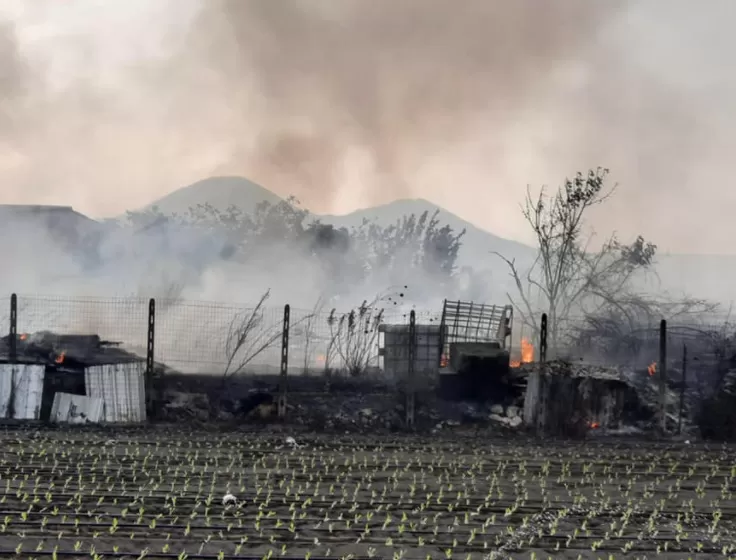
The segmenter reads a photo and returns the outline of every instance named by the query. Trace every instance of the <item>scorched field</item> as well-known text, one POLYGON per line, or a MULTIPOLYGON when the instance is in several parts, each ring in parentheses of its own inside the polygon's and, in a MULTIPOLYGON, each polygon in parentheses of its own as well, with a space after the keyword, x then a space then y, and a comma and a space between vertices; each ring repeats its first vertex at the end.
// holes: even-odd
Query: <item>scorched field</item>
POLYGON ((430 439, 414 438, 297 436, 295 446, 283 435, 259 433, 198 433, 151 430, 130 431, 76 430, 42 431, 13 429, 0 432, 0 557, 45 558, 313 558, 465 559, 470 558, 691 558, 736 555, 734 544, 734 450, 719 446, 622 442, 550 443, 473 439, 456 435, 430 439))

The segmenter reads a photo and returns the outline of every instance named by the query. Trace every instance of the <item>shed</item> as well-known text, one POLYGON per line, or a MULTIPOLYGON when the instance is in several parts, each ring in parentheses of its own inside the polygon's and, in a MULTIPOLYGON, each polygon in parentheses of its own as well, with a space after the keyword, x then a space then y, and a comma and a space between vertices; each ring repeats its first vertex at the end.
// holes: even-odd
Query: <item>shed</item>
MULTIPOLYGON (((140 357, 119 348, 119 343, 101 340, 98 335, 66 335, 44 331, 16 335, 15 345, 10 344, 9 336, 0 338, 0 416, 9 414, 2 404, 8 395, 15 394, 11 411, 27 410, 23 419, 38 419, 49 422, 56 414, 52 409, 56 394, 66 394, 99 399, 102 404, 101 420, 107 422, 135 423, 146 421, 145 361, 140 357), (10 355, 14 345, 14 355, 10 355)), ((21 419, 18 412, 13 412, 13 418, 21 419)), ((71 404, 62 401, 68 408, 71 404)), ((95 413, 90 418, 99 417, 95 413)))
POLYGON ((526 425, 541 433, 560 436, 576 436, 581 435, 592 429, 617 428, 621 423, 629 399, 636 398, 635 391, 626 381, 623 375, 615 369, 558 361, 545 364, 528 364, 524 366, 529 372, 524 404, 524 420, 526 425))
MULTIPOLYGON (((416 324, 415 330, 416 345, 415 349, 414 370, 417 379, 422 379, 422 384, 417 389, 431 389, 437 382, 437 375, 440 363, 441 347, 441 325, 424 325, 416 324)), ((408 324, 380 324, 379 331, 383 336, 383 342, 379 349, 379 354, 383 359, 383 369, 388 378, 397 382, 406 378, 409 366, 409 351, 410 337, 408 324)))

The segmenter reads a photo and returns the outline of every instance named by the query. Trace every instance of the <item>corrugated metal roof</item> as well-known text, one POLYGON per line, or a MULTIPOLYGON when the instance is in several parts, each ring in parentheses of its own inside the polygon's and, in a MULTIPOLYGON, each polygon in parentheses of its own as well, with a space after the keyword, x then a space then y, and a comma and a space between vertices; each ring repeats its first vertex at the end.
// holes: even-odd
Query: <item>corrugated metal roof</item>
POLYGON ((102 399, 67 393, 59 392, 55 394, 50 417, 51 421, 57 423, 71 423, 75 424, 94 423, 102 422, 104 405, 102 399))
POLYGON ((0 364, 0 417, 25 420, 39 420, 40 412, 45 372, 45 367, 40 365, 0 364))
POLYGON ((103 421, 114 423, 138 423, 146 421, 144 370, 145 372, 145 364, 141 362, 136 363, 103 365, 86 368, 85 373, 86 392, 87 396, 101 399, 104 404, 103 421))

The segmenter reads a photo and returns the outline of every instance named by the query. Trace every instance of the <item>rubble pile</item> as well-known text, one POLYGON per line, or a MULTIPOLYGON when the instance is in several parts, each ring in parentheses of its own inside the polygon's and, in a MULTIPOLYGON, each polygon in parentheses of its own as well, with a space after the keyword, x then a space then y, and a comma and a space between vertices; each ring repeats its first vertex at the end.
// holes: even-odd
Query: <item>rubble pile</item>
MULTIPOLYGON (((513 370, 513 379, 525 381, 530 372, 541 373, 553 389, 542 405, 549 418, 567 418, 580 424, 582 434, 593 430, 596 434, 650 431, 658 427, 659 391, 657 378, 648 375, 646 369, 639 371, 558 360, 543 365, 526 363, 513 370)), ((347 431, 361 433, 405 430, 404 398, 394 390, 388 392, 384 386, 372 386, 365 380, 344 380, 338 391, 322 378, 289 377, 288 423, 317 431, 347 431)), ((178 382, 167 378, 165 398, 160 406, 158 418, 165 422, 240 425, 276 422, 276 402, 278 378, 274 376, 242 376, 226 390, 222 390, 222 377, 195 380, 180 375, 178 382)), ((487 402, 453 401, 440 399, 433 394, 423 394, 416 402, 415 425, 418 431, 435 432, 465 426, 483 427, 493 431, 526 431, 524 396, 505 391, 499 400, 487 402)), ((679 418, 679 388, 673 383, 668 394, 668 423, 671 430, 677 429, 679 418)), ((685 433, 693 432, 687 418, 690 409, 686 398, 686 417, 682 427, 685 433)), ((554 432, 557 421, 544 423, 554 432)))
MULTIPOLYGON (((644 431, 651 431, 657 428, 659 422, 658 417, 660 406, 660 390, 658 377, 649 375, 646 370, 630 370, 624 374, 623 379, 636 392, 638 399, 635 408, 630 406, 628 412, 628 419, 631 424, 644 431)), ((666 396, 667 429, 674 432, 680 425, 680 407, 681 383, 671 379, 679 379, 682 373, 670 370, 666 396)), ((696 429, 694 421, 697 398, 693 391, 686 389, 683 402, 683 408, 682 429, 683 433, 693 433, 696 429)))
MULTIPOLYGON (((90 366, 116 363, 127 363, 139 361, 143 358, 120 348, 121 342, 106 341, 93 334, 59 334, 48 331, 41 331, 33 333, 16 335, 14 360, 20 363, 42 364, 53 368, 75 370, 90 366)), ((10 334, 0 338, 0 361, 10 361, 11 343, 10 334)))
POLYGON ((512 428, 518 428, 523 424, 522 409, 517 406, 512 406, 504 407, 501 405, 493 405, 491 408, 491 413, 488 417, 493 421, 512 428))
POLYGON ((728 441, 736 441, 736 369, 729 369, 724 376, 721 390, 716 393, 701 403, 696 412, 697 419, 701 435, 705 438, 711 438, 728 441))
MULTIPOLYGON (((405 425, 404 405, 400 396, 387 394, 313 393, 290 393, 287 410, 289 424, 320 431, 345 431, 367 433, 402 431, 405 425)), ((160 419, 167 422, 245 424, 270 423, 276 419, 276 400, 273 394, 256 388, 243 398, 237 399, 212 398, 204 393, 189 393, 181 391, 167 391, 159 415, 160 419)), ((516 430, 522 428, 521 407, 514 405, 505 406, 464 402, 449 402, 434 398, 425 398, 416 403, 415 426, 420 431, 438 431, 460 426, 486 426, 491 428, 516 430)))
POLYGON ((540 372, 549 375, 560 376, 572 378, 585 378, 607 380, 625 380, 625 374, 621 369, 580 362, 571 362, 564 360, 553 360, 543 364, 535 363, 525 363, 516 368, 519 373, 528 374, 534 372, 540 372))

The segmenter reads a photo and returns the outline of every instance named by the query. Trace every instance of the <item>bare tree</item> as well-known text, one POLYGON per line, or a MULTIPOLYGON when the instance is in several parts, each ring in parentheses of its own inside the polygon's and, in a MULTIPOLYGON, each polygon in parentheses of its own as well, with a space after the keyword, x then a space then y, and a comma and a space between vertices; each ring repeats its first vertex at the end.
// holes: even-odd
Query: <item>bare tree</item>
POLYGON ((517 288, 517 296, 507 295, 525 323, 538 335, 538 316, 545 311, 548 316, 550 354, 554 353, 558 345, 562 328, 566 325, 572 312, 586 310, 590 313, 597 307, 615 304, 618 298, 626 291, 635 272, 650 266, 657 248, 640 237, 632 245, 623 245, 612 235, 597 252, 590 250, 592 235, 583 240, 583 229, 587 212, 590 208, 607 200, 614 190, 604 187, 609 170, 598 168, 585 174, 577 173, 573 179, 567 179, 557 192, 550 196, 543 187, 537 196, 533 197, 529 188, 521 211, 534 232, 537 243, 537 255, 531 267, 524 273, 517 268, 515 261, 497 253, 506 263, 517 288))
POLYGON ((567 332, 566 341, 570 350, 580 356, 592 355, 620 364, 628 363, 632 365, 640 361, 642 352, 651 354, 653 350, 646 345, 657 347, 660 319, 666 319, 670 325, 686 326, 694 331, 711 334, 716 331, 710 328, 703 328, 699 321, 704 317, 711 317, 717 306, 706 301, 694 298, 682 298, 675 301, 638 294, 625 294, 591 313, 584 314, 567 332))

